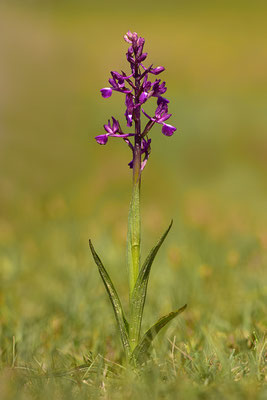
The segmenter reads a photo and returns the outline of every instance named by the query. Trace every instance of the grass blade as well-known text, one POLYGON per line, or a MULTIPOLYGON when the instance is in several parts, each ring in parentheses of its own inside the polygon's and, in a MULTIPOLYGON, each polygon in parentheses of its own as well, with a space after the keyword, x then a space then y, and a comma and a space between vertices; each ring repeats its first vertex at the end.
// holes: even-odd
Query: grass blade
POLYGON ((95 262, 98 267, 99 272, 104 284, 108 294, 114 310, 115 315, 118 325, 123 345, 127 358, 129 358, 130 353, 130 349, 128 333, 128 324, 123 312, 122 306, 119 297, 113 284, 108 274, 94 248, 92 244, 91 240, 89 240, 89 245, 95 262))
POLYGON ((151 327, 144 335, 137 347, 135 349, 132 355, 132 360, 135 364, 135 362, 139 363, 143 361, 151 345, 153 340, 160 330, 170 321, 185 310, 187 306, 186 303, 185 305, 176 311, 170 313, 163 317, 158 320, 156 324, 151 327))
POLYGON ((173 222, 172 220, 168 228, 162 236, 157 243, 155 247, 153 247, 145 261, 141 269, 136 282, 131 298, 131 317, 130 332, 129 332, 131 343, 132 348, 134 348, 138 342, 140 334, 143 312, 146 297, 148 281, 151 268, 153 262, 155 258, 157 253, 169 232, 172 226, 173 222))

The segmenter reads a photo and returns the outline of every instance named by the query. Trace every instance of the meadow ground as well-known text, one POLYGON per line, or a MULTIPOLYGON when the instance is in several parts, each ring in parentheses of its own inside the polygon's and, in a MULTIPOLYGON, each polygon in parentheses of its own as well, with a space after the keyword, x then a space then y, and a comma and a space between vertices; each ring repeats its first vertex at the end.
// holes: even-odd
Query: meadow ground
POLYGON ((2 2, 0 6, 0 85, 0 400, 61 399, 265 399, 267 395, 266 381, 267 213, 267 123, 266 102, 267 77, 265 2, 226 2, 216 7, 208 2, 178 2, 174 8, 170 1, 142 5, 142 13, 121 2, 116 4, 100 1, 87 7, 85 1, 43 2, 2 2), (93 140, 111 114, 118 117, 124 113, 123 100, 117 96, 104 102, 98 90, 106 85, 109 70, 125 67, 123 35, 130 28, 146 38, 150 61, 157 65, 164 65, 173 123, 179 129, 172 138, 163 137, 159 128, 153 130, 151 159, 142 177, 143 258, 173 218, 174 225, 153 266, 145 311, 144 330, 160 316, 187 303, 188 309, 167 327, 155 341, 151 359, 138 374, 124 368, 121 348, 110 304, 88 248, 88 237, 92 239, 119 291, 123 304, 127 311, 128 287, 125 263, 126 225, 131 186, 128 149, 114 140, 105 147, 98 146, 93 140))

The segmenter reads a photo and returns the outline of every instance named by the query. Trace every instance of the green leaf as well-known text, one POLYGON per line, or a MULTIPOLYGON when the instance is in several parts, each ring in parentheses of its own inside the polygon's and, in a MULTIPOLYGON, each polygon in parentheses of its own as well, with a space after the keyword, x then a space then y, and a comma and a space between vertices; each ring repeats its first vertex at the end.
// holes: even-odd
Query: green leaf
POLYGON ((95 262, 98 267, 99 272, 104 284, 108 294, 114 310, 115 315, 118 325, 123 345, 127 358, 129 358, 130 354, 130 349, 128 333, 128 323, 124 315, 121 303, 119 297, 113 284, 108 274, 94 248, 92 244, 91 240, 89 240, 89 245, 95 262))
POLYGON ((131 358, 132 362, 137 363, 141 363, 144 359, 148 352, 153 340, 160 330, 170 321, 185 310, 187 306, 186 303, 185 305, 176 311, 170 313, 163 317, 159 319, 157 323, 150 328, 144 335, 140 342, 134 350, 131 358))
POLYGON ((146 297, 148 281, 151 268, 153 262, 159 249, 164 241, 170 230, 172 226, 173 222, 172 220, 168 228, 159 240, 154 248, 150 252, 143 265, 140 271, 132 294, 131 299, 131 316, 130 331, 129 333, 132 346, 133 348, 138 343, 140 334, 143 312, 146 297))

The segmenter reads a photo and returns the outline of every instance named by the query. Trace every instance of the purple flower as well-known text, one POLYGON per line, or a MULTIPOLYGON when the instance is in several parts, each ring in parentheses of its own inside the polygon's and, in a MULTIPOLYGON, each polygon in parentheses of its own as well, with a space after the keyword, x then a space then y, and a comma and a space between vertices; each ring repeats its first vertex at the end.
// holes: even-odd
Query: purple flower
POLYGON ((109 121, 108 119, 108 124, 105 124, 104 127, 107 133, 105 134, 99 135, 95 137, 96 140, 98 144, 104 145, 107 143, 108 139, 108 137, 114 137, 127 138, 134 135, 135 134, 125 134, 121 133, 117 134, 118 131, 119 133, 120 128, 119 123, 113 116, 112 118, 113 122, 111 127, 110 119, 109 121))
POLYGON ((128 50, 126 54, 127 61, 131 64, 131 67, 134 66, 135 62, 134 55, 133 47, 131 45, 128 49, 128 50))
MULTIPOLYGON (((141 37, 139 37, 136 42, 136 55, 138 59, 142 54, 145 42, 145 39, 141 37)), ((148 54, 146 53, 145 53, 146 55, 148 54)))
POLYGON ((127 41, 129 43, 133 43, 134 40, 135 42, 138 38, 138 36, 136 32, 132 33, 133 32, 129 31, 124 36, 125 41, 127 41))
POLYGON ((148 80, 147 74, 144 78, 142 86, 143 87, 143 91, 149 92, 148 91, 151 89, 152 83, 149 81, 148 80))
POLYGON ((128 31, 126 35, 124 37, 125 40, 133 46, 131 46, 133 50, 138 59, 142 53, 145 41, 144 38, 138 36, 136 32, 131 33, 133 32, 128 31))
POLYGON ((125 88, 125 82, 123 78, 117 78, 115 74, 112 71, 111 73, 113 77, 114 78, 110 78, 109 81, 110 85, 112 86, 112 90, 118 91, 119 92, 124 93, 126 94, 131 92, 133 90, 125 88))
POLYGON ((160 84, 160 81, 162 80, 158 79, 153 83, 152 88, 152 90, 153 94, 151 94, 155 97, 157 97, 163 94, 167 91, 167 89, 165 85, 165 81, 160 84))
POLYGON ((150 67, 149 72, 155 75, 157 75, 164 71, 166 69, 164 68, 165 67, 159 66, 155 68, 151 68, 150 67))
POLYGON ((154 117, 150 117, 142 108, 142 111, 147 118, 154 122, 161 124, 166 120, 170 118, 171 114, 168 114, 168 100, 162 97, 159 97, 157 102, 158 106, 155 112, 155 116, 154 117))
MULTIPOLYGON (((142 162, 141 160, 141 171, 143 170, 146 164, 149 157, 150 151, 150 149, 151 139, 145 140, 147 139, 143 138, 141 144, 141 155, 145 154, 145 155, 142 162)), ((128 164, 131 169, 133 168, 133 165, 134 159, 128 164)))
POLYGON ((146 102, 148 98, 148 93, 144 91, 145 92, 142 92, 139 98, 140 105, 141 104, 142 104, 146 102))
POLYGON ((112 118, 113 122, 111 127, 110 119, 109 121, 108 119, 108 124, 105 124, 104 127, 107 133, 110 134, 116 134, 114 133, 118 132, 119 128, 119 123, 113 116, 112 118))
POLYGON ((126 97, 125 104, 127 108, 125 114, 127 122, 127 126, 130 127, 132 126, 133 115, 134 107, 133 97, 132 94, 127 94, 126 97))
POLYGON ((108 140, 108 135, 106 134, 102 134, 104 135, 99 135, 95 137, 95 138, 97 142, 98 143, 102 145, 105 145, 106 144, 108 140))

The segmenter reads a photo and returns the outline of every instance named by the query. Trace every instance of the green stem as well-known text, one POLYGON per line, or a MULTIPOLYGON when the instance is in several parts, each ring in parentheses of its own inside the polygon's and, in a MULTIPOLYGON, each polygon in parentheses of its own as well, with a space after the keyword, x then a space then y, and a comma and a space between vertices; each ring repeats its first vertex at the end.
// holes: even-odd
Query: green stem
POLYGON ((140 187, 141 179, 140 175, 141 171, 140 170, 141 158, 141 152, 138 147, 135 150, 134 159, 133 178, 133 182, 132 195, 129 212, 128 225, 128 265, 129 275, 130 299, 138 276, 140 263, 140 232, 141 228, 140 213, 140 187), (137 160, 140 159, 140 162, 137 160))
POLYGON ((129 211, 128 228, 128 264, 129 274, 130 296, 130 307, 131 313, 129 323, 129 339, 132 352, 138 343, 140 333, 136 326, 136 322, 133 317, 134 315, 133 310, 134 304, 132 300, 132 295, 138 276, 140 268, 140 251, 141 231, 140 208, 140 197, 141 175, 141 148, 137 143, 134 150, 133 181, 132 197, 129 211))

